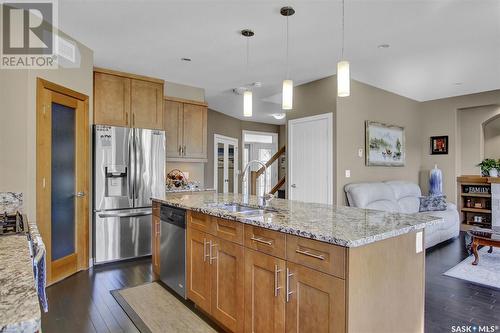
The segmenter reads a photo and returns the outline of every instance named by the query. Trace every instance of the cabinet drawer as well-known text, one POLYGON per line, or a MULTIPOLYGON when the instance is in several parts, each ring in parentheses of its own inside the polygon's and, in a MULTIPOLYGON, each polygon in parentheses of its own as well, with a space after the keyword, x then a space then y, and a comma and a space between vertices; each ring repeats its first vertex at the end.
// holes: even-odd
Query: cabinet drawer
POLYGON ((286 235, 286 252, 287 260, 296 263, 336 276, 344 279, 345 275, 346 249, 343 247, 325 243, 292 235, 286 235))
POLYGON ((234 221, 226 220, 213 217, 213 227, 214 235, 222 239, 230 241, 242 245, 243 241, 244 227, 242 223, 234 221))
POLYGON ((211 216, 206 214, 201 213, 192 211, 188 211, 188 226, 198 230, 201 231, 211 234, 213 234, 212 221, 211 216))
POLYGON ((262 252, 266 253, 279 258, 285 259, 286 255, 286 235, 282 233, 266 229, 248 225, 244 225, 244 239, 245 247, 262 252))
POLYGON ((155 201, 153 201, 152 206, 152 215, 158 217, 160 217, 160 208, 161 204, 159 202, 155 201))

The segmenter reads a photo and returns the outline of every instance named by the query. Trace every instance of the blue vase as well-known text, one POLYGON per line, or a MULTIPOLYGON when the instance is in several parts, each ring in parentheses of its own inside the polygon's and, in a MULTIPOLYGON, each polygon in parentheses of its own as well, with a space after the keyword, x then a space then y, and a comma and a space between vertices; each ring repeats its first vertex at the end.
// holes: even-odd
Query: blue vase
POLYGON ((434 196, 443 195, 442 190, 442 171, 435 164, 435 167, 430 171, 429 186, 429 195, 434 196))

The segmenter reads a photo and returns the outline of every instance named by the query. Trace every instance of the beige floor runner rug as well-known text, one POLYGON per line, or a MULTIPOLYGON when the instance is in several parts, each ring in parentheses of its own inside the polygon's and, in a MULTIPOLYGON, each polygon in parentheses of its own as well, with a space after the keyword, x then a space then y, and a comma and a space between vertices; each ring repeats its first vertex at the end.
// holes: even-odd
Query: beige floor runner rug
POLYGON ((153 282, 138 286, 119 290, 115 290, 111 292, 117 301, 138 328, 141 333, 178 333, 190 332, 194 333, 217 332, 212 326, 194 312, 188 306, 157 283, 153 282))

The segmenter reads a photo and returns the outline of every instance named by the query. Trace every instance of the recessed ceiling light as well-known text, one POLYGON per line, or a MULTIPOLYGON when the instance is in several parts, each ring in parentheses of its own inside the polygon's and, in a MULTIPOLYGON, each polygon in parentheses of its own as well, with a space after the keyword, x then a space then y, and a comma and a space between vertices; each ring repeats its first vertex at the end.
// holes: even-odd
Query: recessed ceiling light
POLYGON ((180 59, 182 60, 180 61, 190 62, 193 60, 190 58, 184 57, 180 59))
POLYGON ((459 86, 463 84, 462 82, 455 82, 454 84, 455 86, 459 86))
POLYGON ((273 116, 273 117, 278 120, 284 119, 286 115, 285 113, 275 113, 271 115, 273 116))
POLYGON ((378 45, 378 48, 381 49, 386 49, 390 47, 390 45, 388 44, 382 44, 378 45))

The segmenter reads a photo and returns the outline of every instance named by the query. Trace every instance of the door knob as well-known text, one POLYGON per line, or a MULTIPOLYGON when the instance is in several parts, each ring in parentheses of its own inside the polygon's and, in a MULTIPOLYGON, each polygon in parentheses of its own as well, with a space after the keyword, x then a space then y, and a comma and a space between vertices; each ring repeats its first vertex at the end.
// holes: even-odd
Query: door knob
POLYGON ((291 184, 292 189, 293 188, 296 188, 296 184, 291 184))
POLYGON ((85 192, 77 192, 76 195, 78 197, 84 197, 86 195, 85 192))

